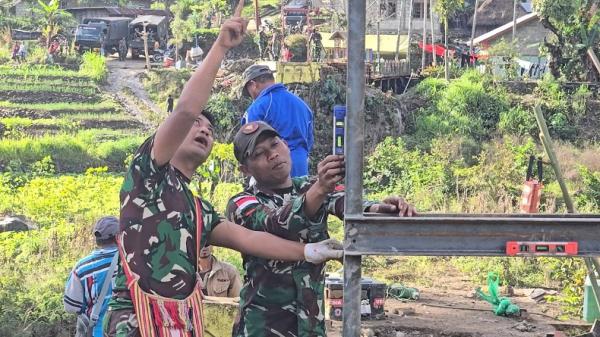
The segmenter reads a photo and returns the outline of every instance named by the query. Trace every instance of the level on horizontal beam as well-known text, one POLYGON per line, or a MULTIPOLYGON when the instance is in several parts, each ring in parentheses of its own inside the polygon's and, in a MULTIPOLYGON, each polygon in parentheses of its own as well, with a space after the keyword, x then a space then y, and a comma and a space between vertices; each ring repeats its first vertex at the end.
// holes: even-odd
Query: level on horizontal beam
POLYGON ((506 244, 510 241, 551 242, 577 242, 578 248, 577 256, 600 256, 600 215, 586 214, 567 214, 563 215, 531 214, 423 214, 416 217, 398 217, 367 214, 357 217, 346 217, 345 222, 345 254, 352 255, 474 256, 506 256, 506 244))

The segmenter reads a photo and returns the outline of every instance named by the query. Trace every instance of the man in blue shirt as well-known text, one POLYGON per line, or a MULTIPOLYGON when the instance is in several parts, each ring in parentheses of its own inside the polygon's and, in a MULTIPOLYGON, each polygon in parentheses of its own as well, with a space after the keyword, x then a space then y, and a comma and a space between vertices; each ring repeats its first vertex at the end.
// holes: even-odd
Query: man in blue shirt
POLYGON ((108 306, 108 302, 112 295, 112 278, 114 274, 109 276, 107 272, 116 253, 118 255, 115 237, 119 230, 119 222, 117 218, 113 216, 107 216, 98 220, 94 226, 93 233, 95 237, 97 248, 89 255, 79 260, 73 269, 66 284, 63 301, 65 310, 68 312, 80 315, 85 315, 88 319, 91 315, 94 304, 102 289, 106 277, 111 277, 110 284, 101 303, 102 306, 98 315, 98 320, 93 329, 93 337, 102 337, 102 322, 108 306))
POLYGON ((313 113, 306 103, 297 96, 288 91, 282 83, 275 83, 273 74, 267 65, 252 65, 245 70, 242 76, 242 95, 251 97, 254 101, 248 108, 242 119, 242 125, 254 121, 263 121, 272 126, 286 141, 291 152, 292 166, 291 177, 308 176, 308 159, 314 142, 313 129, 313 113))

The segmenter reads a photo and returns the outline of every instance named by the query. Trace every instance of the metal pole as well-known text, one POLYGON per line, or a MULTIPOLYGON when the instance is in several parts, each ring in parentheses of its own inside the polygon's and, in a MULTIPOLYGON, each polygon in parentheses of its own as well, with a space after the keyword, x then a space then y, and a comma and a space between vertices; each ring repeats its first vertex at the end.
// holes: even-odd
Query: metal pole
POLYGON ((431 40, 433 48, 432 57, 433 61, 432 62, 433 66, 437 66, 437 58, 435 52, 435 42, 434 21, 434 5, 433 0, 430 0, 430 13, 431 33, 431 40))
POLYGON ((411 45, 412 37, 411 39, 412 34, 413 18, 412 19, 413 14, 414 0, 410 0, 410 6, 408 15, 409 19, 408 26, 408 40, 407 45, 408 43, 407 54, 407 62, 412 75, 411 60, 411 45))
POLYGON ((406 1, 407 0, 397 0, 396 9, 397 9, 396 16, 398 22, 397 29, 396 49, 395 52, 395 61, 399 61, 400 60, 399 51, 401 32, 405 25, 405 21, 404 8, 406 1), (400 10, 398 15, 398 13, 398 8, 400 8, 400 10), (400 6, 398 6, 398 3, 400 3, 400 6), (401 14, 402 18, 400 16, 401 14))
MULTIPOLYGON (((362 205, 363 183, 362 177, 363 167, 364 121, 365 73, 365 39, 366 17, 366 0, 349 0, 347 10, 348 16, 348 59, 346 104, 347 114, 345 135, 346 143, 346 183, 345 216, 355 216, 362 215, 362 205)), ((343 337, 360 337, 360 300, 361 256, 345 256, 344 257, 343 337)), ((349 235, 349 227, 345 222, 345 238, 349 235)))
POLYGON ((422 38, 422 44, 423 46, 421 58, 421 70, 422 72, 425 68, 426 64, 426 55, 427 33, 427 4, 427 0, 424 0, 422 10, 423 10, 422 23, 423 24, 422 31, 423 35, 422 38))
POLYGON ((479 2, 479 0, 476 0, 475 2, 475 6, 473 19, 472 26, 471 38, 469 52, 469 57, 471 58, 473 54, 473 42, 475 35, 477 19, 477 10, 479 2))
POLYGON ((512 37, 512 43, 514 43, 515 42, 516 32, 517 12, 517 8, 518 0, 514 0, 513 7, 513 18, 512 37))

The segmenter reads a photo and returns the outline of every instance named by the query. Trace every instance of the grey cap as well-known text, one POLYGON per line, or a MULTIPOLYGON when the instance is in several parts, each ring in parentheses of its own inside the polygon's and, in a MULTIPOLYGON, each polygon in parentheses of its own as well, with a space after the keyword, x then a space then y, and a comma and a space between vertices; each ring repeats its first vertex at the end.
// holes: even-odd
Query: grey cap
POLYGON ((95 223, 93 231, 94 236, 98 240, 105 240, 110 239, 115 237, 119 231, 119 221, 116 217, 112 216, 106 216, 101 218, 95 223))
POLYGON ((256 142, 260 135, 266 132, 270 133, 274 136, 280 137, 276 130, 266 123, 261 121, 254 121, 246 124, 242 126, 235 136, 233 141, 234 149, 234 154, 239 163, 244 163, 247 158, 253 153, 256 146, 256 142))
POLYGON ((242 75, 242 95, 249 97, 250 95, 245 86, 252 80, 262 75, 267 74, 274 74, 267 65, 254 64, 246 68, 242 75))

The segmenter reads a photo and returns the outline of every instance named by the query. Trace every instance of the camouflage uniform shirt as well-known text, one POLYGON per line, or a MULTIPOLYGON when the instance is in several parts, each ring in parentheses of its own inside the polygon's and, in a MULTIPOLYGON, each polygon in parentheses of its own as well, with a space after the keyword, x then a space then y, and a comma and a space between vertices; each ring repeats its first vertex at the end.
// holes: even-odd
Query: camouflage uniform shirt
MULTIPOLYGON (((121 244, 131 271, 139 276, 139 285, 145 292, 175 299, 183 299, 190 295, 195 285, 197 268, 196 239, 196 218, 194 197, 188 186, 190 180, 169 163, 159 168, 155 163, 151 155, 154 138, 150 136, 138 150, 128 171, 120 193, 121 209, 120 218, 121 230, 125 232, 121 244)), ((126 284, 126 279, 121 262, 117 275, 113 298, 109 306, 112 310, 116 310, 133 307, 126 284)), ((201 247, 205 245, 213 229, 223 220, 209 203, 202 199, 201 203, 204 226, 200 243, 201 247)))
MULTIPOLYGON (((306 262, 291 262, 268 260, 243 254, 246 275, 240 297, 240 306, 239 321, 233 328, 233 337, 265 337, 269 336, 288 337, 325 337, 324 310, 323 294, 324 290, 324 264, 314 264, 306 262)), ((329 238, 327 227, 328 213, 343 219, 344 192, 331 193, 313 218, 308 218, 304 213, 305 193, 317 179, 304 176, 292 179, 292 187, 276 191, 272 194, 263 192, 254 186, 230 199, 227 209, 228 219, 251 230, 265 231, 286 239, 306 243, 316 242, 329 238)))

